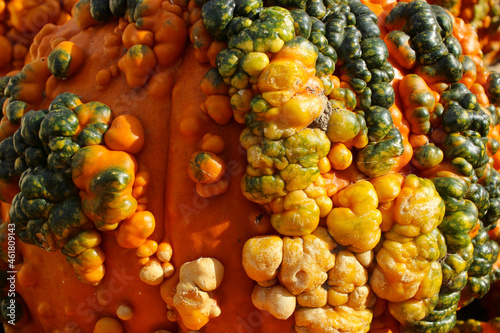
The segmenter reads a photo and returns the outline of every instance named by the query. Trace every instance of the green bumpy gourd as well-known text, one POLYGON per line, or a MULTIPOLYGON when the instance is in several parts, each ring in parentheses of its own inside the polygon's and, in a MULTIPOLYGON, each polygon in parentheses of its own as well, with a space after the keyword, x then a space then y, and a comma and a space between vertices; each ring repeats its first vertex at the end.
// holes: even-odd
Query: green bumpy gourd
POLYGON ((46 110, 41 110, 37 111, 31 110, 22 119, 20 129, 14 133, 13 137, 14 143, 14 147, 18 156, 15 167, 18 174, 22 174, 27 168, 32 168, 38 165, 44 165, 46 162, 47 155, 38 134, 39 133, 40 125, 46 114, 46 110))
POLYGON ((357 102, 355 93, 351 90, 346 88, 337 88, 333 89, 330 95, 331 100, 329 102, 334 109, 337 105, 331 101, 333 100, 341 102, 342 106, 349 110, 354 111, 356 107, 357 102))
POLYGON ((306 128, 284 139, 274 140, 267 139, 256 136, 247 127, 240 137, 240 142, 247 151, 247 158, 248 164, 246 172, 241 181, 242 192, 248 200, 261 204, 271 203, 272 201, 286 197, 284 210, 272 212, 271 220, 273 227, 283 235, 304 235, 313 231, 319 222, 320 208, 315 200, 318 189, 313 190, 313 184, 320 176, 319 161, 327 156, 330 149, 330 142, 325 133, 319 129, 306 128))
POLYGON ((473 168, 478 168, 488 163, 489 158, 487 153, 485 140, 479 136, 478 132, 467 131, 462 134, 454 133, 447 135, 443 144, 443 149, 445 157, 450 159, 461 158, 468 162, 473 168))
POLYGON ((411 2, 398 4, 389 14, 386 19, 386 24, 390 30, 400 30, 408 34, 413 37, 420 33, 431 30, 441 30, 441 36, 447 36, 452 33, 453 25, 452 18, 443 10, 442 10, 437 6, 433 6, 421 0, 416 0, 411 2))
POLYGON ((471 126, 472 122, 469 116, 468 110, 464 109, 457 103, 450 103, 445 109, 443 113, 442 120, 443 129, 449 133, 457 132, 461 132, 467 130, 471 126))
POLYGON ((456 314, 461 292, 467 283, 468 271, 473 259, 473 247, 469 232, 478 224, 478 210, 472 201, 465 199, 469 190, 469 184, 459 178, 440 177, 432 179, 439 194, 445 202, 446 211, 443 221, 438 228, 445 237, 447 248, 447 253, 442 263, 443 280, 437 305, 432 312, 416 324, 410 331, 415 332, 440 333, 448 332, 454 327, 456 320, 456 314))
MULTIPOLYGON (((390 170, 397 162, 394 158, 401 155, 403 151, 402 139, 398 129, 393 128, 392 119, 388 110, 394 103, 395 97, 393 88, 388 83, 394 78, 394 70, 392 66, 387 60, 389 55, 386 45, 380 38, 380 30, 377 24, 377 16, 365 5, 358 1, 353 0, 341 5, 327 6, 332 11, 323 18, 323 25, 313 19, 313 28, 318 26, 318 33, 324 34, 329 46, 335 50, 341 65, 341 79, 347 82, 358 96, 356 108, 366 111, 358 114, 364 114, 370 144, 358 153, 357 160, 358 168, 368 175, 382 175, 390 170)), ((354 125, 352 133, 338 132, 334 129, 329 130, 329 135, 333 142, 344 142, 350 140, 358 128, 355 121, 348 122, 354 125)), ((322 38, 310 38, 321 52, 324 43, 322 38)), ((337 116, 334 111, 331 116, 337 116)))
POLYGON ((398 129, 393 127, 385 137, 379 142, 370 143, 357 154, 356 164, 359 170, 369 177, 372 178, 381 176, 387 173, 395 166, 397 162, 395 158, 401 156, 404 151, 402 137, 398 129))
MULTIPOLYGON (((228 42, 228 48, 220 51, 216 58, 216 64, 220 74, 223 78, 225 83, 239 90, 246 88, 257 81, 260 74, 269 63, 266 52, 277 53, 285 43, 292 40, 295 36, 295 28, 300 29, 289 10, 279 7, 263 7, 262 1, 256 0, 248 0, 239 2, 211 1, 203 5, 202 12, 203 21, 209 33, 216 39, 228 42)), ((307 14, 296 11, 294 15, 301 15, 306 21, 307 14)), ((306 26, 306 31, 310 28, 306 26)))
MULTIPOLYGON (((341 67, 341 74, 346 75, 351 79, 355 78, 360 79, 364 81, 364 83, 370 82, 372 75, 370 70, 367 66, 366 62, 362 59, 357 59, 346 64, 341 67)), ((366 83, 364 86, 366 87, 366 83)))
POLYGON ((22 101, 13 100, 12 98, 9 98, 6 103, 6 105, 4 105, 5 115, 9 121, 13 124, 19 125, 24 114, 28 111, 29 107, 30 106, 26 103, 22 101))
POLYGON ((23 242, 36 245, 50 251, 54 251, 58 249, 56 239, 50 229, 49 215, 55 204, 62 201, 70 197, 78 197, 78 190, 70 178, 59 172, 52 171, 41 166, 31 169, 27 169, 22 175, 19 183, 21 191, 14 197, 9 215, 11 220, 16 227, 16 232, 18 236, 23 242))
POLYGON ((57 240, 61 242, 60 247, 64 246, 65 242, 73 237, 83 229, 92 229, 94 223, 84 214, 79 197, 71 197, 54 205, 50 212, 48 219, 49 226, 52 233, 57 240))
POLYGON ((322 0, 308 0, 307 2, 306 11, 310 16, 318 19, 322 19, 327 13, 327 9, 322 0))
MULTIPOLYGON (((150 5, 147 0, 80 0, 75 4, 76 11, 75 16, 77 17, 89 9, 89 13, 94 20, 101 23, 107 22, 107 21, 117 17, 123 17, 129 22, 134 22, 141 18, 146 10, 150 8, 150 5)), ((206 3, 206 1, 200 0, 202 1, 196 0, 196 1, 200 7, 206 3)))
POLYGON ((78 96, 72 93, 66 92, 65 92, 56 96, 52 101, 49 106, 49 110, 56 110, 66 108, 73 110, 79 105, 82 104, 82 103, 78 96))
POLYGON ((393 129, 393 122, 390 111, 385 108, 378 106, 370 106, 365 112, 365 118, 366 124, 368 128, 368 137, 371 142, 378 142, 384 139, 389 132, 393 129))
POLYGON ((5 87, 3 91, 4 98, 5 97, 12 97, 13 100, 18 100, 19 94, 22 88, 22 86, 23 82, 27 79, 27 75, 26 73, 31 71, 32 69, 29 63, 28 65, 24 66, 21 71, 20 71, 11 77, 10 78, 5 87))
MULTIPOLYGON (((315 17, 311 17, 311 33, 308 39, 311 42, 317 47, 319 51, 318 58, 316 62, 316 76, 328 78, 335 70, 335 65, 338 59, 337 51, 329 44, 328 40, 325 35, 326 29, 324 23, 315 17)), ((328 94, 327 92, 324 94, 328 94)))
POLYGON ((253 22, 250 18, 246 17, 235 17, 228 23, 225 29, 225 34, 224 39, 229 39, 241 32, 243 30, 252 26, 253 22))
POLYGON ((492 152, 497 149, 498 144, 496 144, 486 137, 489 132, 490 123, 495 120, 479 106, 476 96, 469 91, 462 83, 456 83, 449 86, 441 95, 440 103, 444 107, 440 116, 443 129, 448 133, 442 147, 446 158, 450 158, 452 164, 460 174, 470 177, 474 181, 483 176, 485 167, 489 160, 488 151, 492 152))
POLYGON ((444 106, 449 102, 454 101, 460 104, 463 108, 478 111, 479 109, 479 105, 477 101, 477 97, 469 91, 465 85, 461 83, 457 83, 455 84, 451 84, 441 95, 441 102, 444 106))
POLYGON ((463 63, 461 58, 462 54, 462 48, 460 43, 456 37, 452 35, 443 39, 443 43, 445 44, 447 49, 449 53, 455 56, 455 58, 459 59, 462 63, 463 66, 463 63))
POLYGON ((278 7, 269 7, 262 10, 259 14, 259 18, 255 20, 250 28, 245 29, 230 39, 228 45, 229 49, 238 49, 244 52, 250 52, 254 51, 261 52, 271 52, 275 53, 280 50, 284 43, 292 39, 295 35, 293 18, 288 10, 278 7))
POLYGON ((19 174, 15 172, 15 163, 17 158, 17 154, 14 148, 13 137, 9 137, 0 142, 0 180, 7 183, 10 183, 18 179, 19 174))
POLYGON ((243 51, 230 49, 225 49, 218 53, 216 58, 216 62, 218 65, 218 69, 221 76, 225 77, 229 77, 234 75, 238 69, 239 61, 244 55, 243 51))
POLYGON ((483 177, 478 181, 485 189, 489 194, 489 206, 488 210, 481 220, 484 224, 485 229, 489 230, 495 227, 497 222, 500 217, 500 173, 495 169, 492 166, 488 165, 485 170, 483 177))
POLYGON ((485 87, 486 92, 491 104, 500 104, 500 73, 493 71, 492 71, 488 77, 485 87))
POLYGON ((380 38, 380 30, 377 24, 377 16, 365 5, 358 1, 347 1, 348 7, 339 6, 337 10, 325 18, 325 35, 330 45, 336 49, 341 65, 341 79, 347 81, 357 95, 357 109, 364 110, 364 117, 368 133, 369 144, 358 153, 356 164, 361 171, 371 177, 375 175, 380 176, 390 171, 396 162, 395 157, 402 155, 403 151, 402 137, 398 129, 393 127, 392 118, 388 110, 393 104, 395 100, 395 93, 389 82, 394 78, 394 70, 392 66, 387 60, 389 56, 388 50, 385 44, 380 38))
POLYGON ((235 11, 234 12, 236 16, 242 16, 251 15, 251 13, 255 11, 255 10, 263 7, 263 0, 238 0, 240 1, 236 1, 235 7, 235 11))
POLYGON ((112 118, 112 113, 108 106, 99 102, 89 102, 89 103, 78 105, 73 111, 78 118, 80 114, 82 114, 81 118, 87 117, 90 112, 89 122, 78 134, 76 137, 76 141, 80 147, 96 145, 103 143, 103 137, 109 126, 110 119, 112 118))
POLYGON ((499 252, 499 248, 498 243, 490 239, 486 231, 480 223, 479 229, 472 241, 474 248, 474 257, 471 265, 468 271, 468 280, 462 296, 462 301, 466 304, 470 303, 475 298, 482 298, 489 290, 492 282, 491 275, 494 263, 496 262, 499 252))
POLYGON ((378 19, 377 15, 372 12, 367 6, 362 3, 358 1, 350 1, 349 6, 351 13, 353 13, 356 18, 356 27, 360 32, 364 39, 376 38, 380 36, 380 30, 377 24, 378 19))
POLYGON ((268 3, 269 6, 278 6, 286 8, 296 8, 305 9, 307 4, 308 0, 270 0, 268 3))
POLYGON ((105 22, 111 18, 113 16, 109 6, 109 1, 107 0, 90 0, 90 11, 92 18, 99 22, 105 22))
POLYGON ((455 83, 457 84, 452 84, 442 93, 440 102, 444 107, 442 118, 443 128, 448 133, 470 130, 478 132, 483 137, 487 136, 491 122, 491 117, 484 111, 480 107, 476 96, 469 91, 463 83, 455 83))
POLYGON ((438 61, 430 65, 426 65, 420 66, 416 68, 415 73, 424 78, 428 82, 446 82, 453 83, 457 82, 462 78, 463 74, 463 68, 461 62, 457 59, 451 54, 447 54, 441 57, 438 61))
MULTIPOLYGON (((19 184, 20 192, 14 196, 9 213, 10 219, 16 227, 16 234, 23 242, 38 246, 48 251, 54 251, 65 248, 68 242, 72 244, 64 252, 72 260, 77 275, 85 283, 98 283, 98 281, 88 280, 82 272, 88 268, 84 261, 78 261, 79 249, 84 248, 99 251, 100 236, 96 236, 93 223, 84 213, 78 189, 71 178, 71 162, 75 153, 79 151, 81 147, 103 143, 103 137, 112 119, 111 110, 104 104, 97 102, 82 103, 76 95, 69 93, 63 93, 54 98, 48 110, 29 111, 22 117, 20 127, 13 135, 0 143, 0 166, 9 164, 13 175, 20 175, 19 184), (2 155, 2 145, 9 149, 2 155), (12 164, 13 151, 17 156, 12 164)), ((121 177, 121 173, 111 170, 112 175, 103 174, 100 180, 103 183, 110 183, 110 179, 121 177)), ((97 181, 96 188, 100 189, 97 181)))
POLYGON ((462 65, 463 69, 463 76, 466 77, 477 77, 477 69, 476 65, 472 59, 472 58, 466 55, 462 55, 459 59, 462 65))
POLYGON ((318 19, 323 21, 327 19, 330 14, 336 10, 340 3, 329 0, 326 1, 322 0, 273 0, 266 3, 270 6, 279 6, 291 10, 295 9, 299 9, 303 11, 312 18, 318 19))
POLYGON ((310 36, 312 31, 312 22, 311 18, 304 10, 298 9, 294 9, 290 11, 290 13, 294 21, 295 36, 299 36, 304 37, 304 38, 309 39, 310 36))
POLYGON ((386 44, 378 36, 370 38, 363 39, 360 44, 362 50, 363 58, 366 63, 368 68, 372 69, 375 68, 379 68, 384 65, 388 58, 389 54, 386 44))
POLYGON ((52 75, 56 78, 60 80, 66 80, 70 74, 69 68, 71 63, 73 59, 71 54, 70 54, 69 50, 62 48, 54 48, 47 58, 47 65, 52 75))
POLYGON ((414 149, 412 158, 412 162, 417 168, 422 169, 429 169, 438 165, 442 162, 444 156, 442 150, 438 147, 431 143, 432 144, 426 144, 414 149))
POLYGON ((372 92, 372 104, 388 109, 394 104, 395 100, 395 95, 393 87, 389 83, 383 82, 371 84, 370 83, 369 87, 372 92))
POLYGON ((68 168, 71 162, 71 158, 81 147, 103 143, 103 136, 108 128, 112 118, 111 110, 105 105, 99 102, 90 102, 83 105, 76 95, 65 94, 56 98, 49 107, 49 111, 40 124, 39 136, 42 143, 49 151, 47 161, 50 167, 61 169, 68 168), (78 119, 85 119, 86 123, 82 125, 78 119))
POLYGON ((450 251, 457 252, 470 245, 470 238, 467 233, 472 230, 476 226, 478 218, 478 212, 476 207, 470 200, 465 200, 459 212, 445 216, 439 228, 445 235, 447 243, 447 246, 450 251))
POLYGON ((343 12, 335 12, 330 15, 326 21, 325 26, 325 37, 327 38, 329 45, 338 50, 342 44, 345 38, 345 29, 347 25, 347 21, 346 17, 347 13, 343 12))
POLYGON ((416 74, 425 78, 427 82, 438 82, 451 83, 458 82, 463 76, 463 67, 459 59, 462 54, 460 43, 452 36, 453 28, 453 20, 447 12, 438 6, 432 5, 420 0, 416 0, 408 3, 399 3, 394 7, 386 18, 385 25, 389 29, 388 40, 395 45, 408 45, 405 58, 402 64, 409 69, 416 65, 416 74), (408 43, 406 35, 410 37, 408 43))
POLYGON ((364 110, 369 109, 372 104, 372 92, 371 88, 367 87, 366 87, 360 95, 358 95, 358 108, 362 110, 364 110))
POLYGON ((233 18, 233 14, 235 9, 235 0, 213 0, 206 3, 202 8, 202 17, 204 25, 207 30, 215 39, 220 40, 224 40, 226 36, 225 35, 225 31, 227 26, 233 18))
MULTIPOLYGON (((473 319, 468 319, 465 321, 457 321, 457 325, 449 333, 483 333, 483 322, 473 319)), ((492 319, 487 322, 490 327, 494 329, 494 332, 500 331, 500 318, 497 317, 492 319)))
POLYGON ((488 211, 490 207, 490 196, 488 192, 480 183, 474 183, 469 186, 469 190, 467 194, 466 199, 467 199, 473 202, 478 210, 478 219, 484 217, 488 211))
POLYGON ((9 97, 5 96, 4 91, 11 77, 9 76, 4 76, 0 78, 0 107, 2 107, 5 101, 9 97))
POLYGON ((347 26, 344 30, 345 36, 342 43, 337 51, 339 59, 342 65, 343 64, 359 59, 362 55, 362 51, 360 43, 362 36, 358 29, 354 26, 347 26))
MULTIPOLYGON (((22 119, 21 128, 11 136, 4 139, 0 144, 0 180, 6 187, 7 192, 12 187, 16 187, 20 177, 23 172, 30 167, 35 167, 40 164, 44 165, 46 162, 46 156, 44 148, 41 144, 31 146, 27 144, 21 134, 24 129, 25 134, 30 137, 31 141, 29 142, 38 141, 39 143, 38 130, 31 131, 33 128, 26 130, 26 124, 33 114, 35 114, 35 111, 29 111, 22 119)), ((39 111, 43 115, 44 115, 44 111, 39 111)), ((2 187, 2 192, 4 188, 2 187)))
POLYGON ((62 108, 57 110, 49 110, 49 113, 45 117, 41 124, 39 133, 42 143, 48 144, 52 137, 71 137, 76 134, 78 129, 79 123, 78 119, 71 109, 66 108, 62 108))
POLYGON ((61 251, 65 256, 75 257, 79 255, 88 249, 96 247, 101 243, 101 237, 98 231, 92 230, 84 230, 79 233, 70 239, 64 246, 61 251))
POLYGON ((252 176, 245 174, 241 181, 241 186, 244 196, 249 200, 261 204, 268 203, 273 200, 286 195, 285 187, 285 183, 281 176, 277 175, 252 176))
POLYGON ((491 120, 491 125, 494 126, 500 124, 500 106, 498 106, 494 104, 490 104, 489 106, 484 109, 490 116, 491 120))
POLYGON ((431 30, 425 30, 411 38, 411 45, 415 51, 418 55, 417 59, 417 63, 421 65, 429 65, 434 63, 440 58, 448 53, 448 50, 443 40, 439 31, 431 30))
POLYGON ((111 12, 113 16, 117 17, 121 17, 124 16, 125 13, 127 8, 127 0, 109 0, 109 7, 111 12))

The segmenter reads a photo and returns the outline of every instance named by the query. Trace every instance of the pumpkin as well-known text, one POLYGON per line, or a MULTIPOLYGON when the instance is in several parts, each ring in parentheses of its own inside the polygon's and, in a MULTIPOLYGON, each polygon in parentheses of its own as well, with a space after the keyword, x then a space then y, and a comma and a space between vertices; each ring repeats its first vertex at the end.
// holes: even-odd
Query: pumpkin
MULTIPOLYGON (((33 40, 23 68, 7 73, 15 64, 6 56, 6 74, 0 81, 3 117, 0 123, 0 173, 2 282, 0 308, 6 331, 107 332, 442 332, 467 330, 471 324, 457 323, 456 310, 485 295, 500 275, 496 263, 500 251, 494 232, 500 213, 499 135, 500 127, 500 75, 487 69, 472 26, 439 6, 420 0, 399 3, 386 1, 224 0, 124 1, 80 0, 73 8, 73 17, 61 25, 45 24, 33 40)), ((478 324, 492 330, 495 324, 478 324)), ((23 21, 11 16, 12 24, 23 21)))
POLYGON ((70 19, 71 15, 71 10, 76 1, 72 0, 60 1, 56 0, 50 1, 25 1, 27 0, 5 1, 0 2, 0 44, 3 50, 0 59, 0 74, 4 75, 12 70, 18 70, 22 68, 25 63, 25 59, 29 56, 29 47, 34 41, 34 37, 42 28, 49 29, 54 25, 59 25, 64 23, 70 19))
POLYGON ((454 15, 464 20, 477 30, 479 43, 482 45, 482 50, 484 54, 484 61, 490 64, 494 64, 498 62, 498 26, 500 18, 498 14, 498 3, 486 1, 444 1, 438 0, 429 2, 443 7, 450 11, 454 15))
POLYGON ((462 333, 469 332, 497 332, 499 328, 498 323, 498 318, 494 318, 486 322, 476 321, 478 320, 471 319, 464 321, 459 321, 456 327, 450 332, 464 332, 462 333))

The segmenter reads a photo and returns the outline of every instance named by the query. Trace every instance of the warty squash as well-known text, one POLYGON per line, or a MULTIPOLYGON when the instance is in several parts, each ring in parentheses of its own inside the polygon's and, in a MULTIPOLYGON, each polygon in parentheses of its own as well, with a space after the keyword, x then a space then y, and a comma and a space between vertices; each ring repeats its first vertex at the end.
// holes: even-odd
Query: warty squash
POLYGON ((0 183, 3 281, 0 308, 7 332, 297 332, 301 333, 368 332, 443 332, 468 330, 469 322, 456 326, 456 310, 485 295, 499 275, 495 264, 499 253, 497 239, 490 235, 500 217, 499 131, 500 75, 487 69, 474 28, 442 7, 418 0, 408 2, 343 0, 173 0, 79 0, 73 8, 73 17, 63 24, 46 23, 35 36, 20 71, 6 58, 6 75, 0 81, 3 117, 0 123, 0 183), (8 247, 15 231, 16 248, 8 247))

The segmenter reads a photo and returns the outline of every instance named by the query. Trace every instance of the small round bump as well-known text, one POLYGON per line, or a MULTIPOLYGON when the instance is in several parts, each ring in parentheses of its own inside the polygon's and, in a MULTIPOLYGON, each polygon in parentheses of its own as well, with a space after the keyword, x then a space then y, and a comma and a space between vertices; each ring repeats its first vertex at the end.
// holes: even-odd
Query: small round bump
POLYGON ((101 317, 96 323, 94 328, 93 333, 123 333, 123 327, 119 320, 115 318, 109 317, 101 317))
POLYGON ((119 319, 124 320, 130 320, 134 316, 134 312, 133 308, 129 305, 125 304, 122 304, 117 308, 116 313, 119 319))

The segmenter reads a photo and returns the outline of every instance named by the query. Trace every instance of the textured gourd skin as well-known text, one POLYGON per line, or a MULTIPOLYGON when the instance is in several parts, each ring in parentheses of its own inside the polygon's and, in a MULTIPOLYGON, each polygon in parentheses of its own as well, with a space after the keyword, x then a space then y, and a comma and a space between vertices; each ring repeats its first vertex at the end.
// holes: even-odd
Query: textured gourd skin
POLYGON ((456 311, 460 297, 460 292, 467 282, 467 271, 473 260, 473 247, 470 237, 466 234, 477 224, 477 210, 474 204, 470 201, 462 199, 467 194, 468 186, 464 181, 452 178, 443 177, 433 179, 437 191, 445 201, 446 211, 443 221, 438 228, 443 234, 446 240, 448 256, 442 261, 443 283, 444 288, 441 288, 437 305, 431 313, 415 326, 419 331, 440 332, 446 332, 452 329, 455 323, 456 311))
MULTIPOLYGON (((408 146, 409 125, 402 122, 402 104, 390 83, 397 73, 388 62, 389 52, 380 39, 376 15, 355 0, 342 5, 338 20, 326 24, 319 20, 335 10, 319 1, 274 1, 278 5, 302 8, 303 12, 288 14, 283 10, 247 13, 262 3, 250 1, 247 9, 234 7, 232 2, 212 1, 204 12, 192 15, 204 16, 215 39, 227 33, 230 49, 218 58, 219 74, 205 76, 211 66, 198 64, 201 48, 188 46, 181 61, 173 61, 168 73, 150 72, 147 64, 143 67, 124 61, 120 66, 112 48, 118 49, 119 57, 128 53, 121 44, 109 45, 123 28, 123 22, 96 23, 113 15, 141 16, 142 11, 148 12, 150 3, 130 4, 125 12, 124 2, 112 1, 108 6, 99 0, 80 3, 89 6, 93 19, 81 16, 80 27, 94 26, 89 31, 79 32, 74 21, 45 35, 33 51, 33 57, 47 57, 57 36, 63 35, 88 53, 85 61, 66 83, 49 77, 44 94, 34 94, 40 101, 38 109, 55 109, 58 104, 72 111, 80 107, 74 96, 59 94, 70 90, 85 102, 98 100, 109 107, 114 117, 127 112, 136 116, 147 130, 145 147, 137 157, 137 168, 154 176, 141 204, 154 214, 157 226, 149 241, 170 242, 174 250, 172 261, 176 270, 184 263, 206 255, 217 258, 226 268, 224 281, 214 294, 223 315, 209 320, 203 332, 224 332, 238 330, 258 332, 292 332, 314 327, 316 314, 334 322, 336 311, 343 312, 359 325, 357 331, 368 330, 366 322, 371 320, 371 298, 367 297, 366 306, 356 316, 341 306, 317 310, 299 309, 295 319, 278 320, 265 311, 257 310, 250 300, 254 284, 240 266, 243 243, 252 236, 279 233, 295 237, 293 242, 310 241, 317 237, 329 245, 320 231, 308 236, 324 214, 326 193, 337 191, 355 181, 383 176, 409 162, 413 151, 408 146), (256 81, 269 52, 288 41, 290 48, 282 59, 291 59, 297 45, 308 45, 299 62, 310 71, 306 76, 311 95, 326 93, 330 99, 327 105, 341 108, 351 119, 352 131, 335 137, 333 146, 340 144, 358 150, 357 165, 338 167, 339 173, 323 173, 330 144, 324 131, 305 129, 307 121, 301 121, 291 132, 265 138, 269 142, 258 142, 249 134, 242 140, 240 134, 245 127, 232 122, 231 114, 220 117, 202 93, 223 97, 210 99, 234 105, 235 101, 224 96, 232 89, 250 90, 255 83, 264 86, 270 82, 256 81), (185 168, 193 152, 200 151, 204 135, 209 132, 220 135, 226 146, 218 153, 226 163, 230 181, 226 192, 208 199, 201 197, 185 168), (289 163, 295 166, 281 175, 262 167, 261 183, 249 181, 248 164, 254 173, 261 165, 243 152, 237 137, 254 150, 263 150, 259 158, 272 160, 273 167, 289 163), (272 44, 264 45, 257 37, 245 51, 236 49, 248 46, 241 29, 252 26, 255 31, 264 20, 277 24, 272 44), (284 197, 286 188, 297 195, 289 196, 290 206, 269 217, 270 201, 284 197), (290 231, 289 220, 306 210, 305 216, 314 216, 312 226, 290 231), (338 72, 345 86, 336 86, 330 75, 337 59, 343 66, 338 72), (219 7, 236 18, 232 26, 212 13, 219 7), (289 15, 303 18, 298 26, 289 24, 289 15), (192 89, 194 82, 202 82, 202 89, 192 89), (241 184, 248 189, 246 198, 241 194, 241 184), (293 39, 292 29, 305 40, 293 39), (122 94, 134 87, 131 98, 122 94), (301 143, 314 148, 303 152, 301 143), (215 126, 212 120, 222 125, 230 122, 230 126, 215 126), (90 59, 89 54, 99 60, 99 65, 90 59), (116 75, 117 66, 125 73, 116 75), (247 198, 264 206, 252 205, 247 198), (266 185, 274 192, 268 195, 266 185), (278 140, 286 142, 279 148, 278 140), (312 20, 309 24, 304 13, 312 20)), ((126 303, 134 308, 133 319, 120 321, 126 331, 176 330, 178 325, 166 320, 173 314, 164 307, 174 305, 178 273, 157 287, 147 285, 136 279, 144 261, 138 253, 147 249, 127 250, 117 245, 115 233, 102 231, 102 247, 106 253, 106 274, 98 287, 80 284, 61 253, 46 253, 33 246, 19 245, 27 260, 20 266, 20 293, 35 319, 19 329, 26 332, 80 327, 84 331, 92 331, 99 317, 115 315, 117 307, 126 303), (55 287, 60 291, 60 298, 49 298, 55 287), (37 276, 42 270, 59 273, 37 276)), ((496 217, 498 173, 486 162, 492 152, 486 136, 490 123, 476 107, 468 92, 458 84, 440 97, 451 103, 435 113, 444 115, 447 137, 442 146, 446 158, 455 160, 451 168, 461 176, 435 178, 435 183, 446 204, 445 222, 440 228, 449 245, 443 265, 445 283, 439 297, 431 296, 424 306, 436 307, 427 318, 408 330, 438 332, 452 328, 461 290, 467 281, 467 266, 474 267, 470 233, 480 217, 489 216, 493 223, 496 217), (470 180, 480 182, 484 188, 471 191, 470 180)), ((378 221, 372 235, 364 228, 373 243, 341 241, 352 253, 339 249, 343 257, 355 257, 363 274, 371 264, 360 252, 370 252, 379 236, 378 221)), ((62 250, 71 265, 77 266, 86 258, 70 259, 88 244, 100 243, 87 229, 62 250)), ((420 72, 438 80, 458 81, 456 74, 450 79, 433 54, 421 61, 420 72)), ((256 99, 254 112, 264 105, 267 113, 283 95, 269 88, 267 96, 256 99)), ((330 285, 342 290, 349 281, 337 277, 344 272, 331 272, 330 285)), ((449 63, 461 53, 452 38, 443 42, 449 51, 449 63)), ((429 246, 432 258, 441 258, 445 252, 442 242, 436 241, 436 248, 429 246)), ((438 159, 422 154, 432 177, 438 159)), ((21 148, 26 165, 19 165, 19 171, 38 161, 21 148)), ((149 46, 140 46, 145 59, 157 56, 149 46)), ((417 46, 423 50, 425 41, 437 45, 440 38, 434 35, 417 46)), ((258 118, 261 124, 251 128, 258 134, 263 134, 266 123, 258 118)), ((9 90, 20 99, 24 90, 15 85, 9 90)), ((448 14, 435 8, 434 13, 446 23, 448 14)), ((425 115, 419 119, 434 124, 439 121, 425 115)), ((36 233, 27 232, 26 240, 38 240, 36 233)), ((13 82, 33 82, 21 75, 13 82)), ((43 141, 56 136, 44 130, 43 141)), ((246 118, 247 130, 255 118, 246 118)), ((64 158, 59 165, 63 170, 68 165, 64 158)), ((234 115, 236 122, 243 124, 245 120, 234 115)), ((403 318, 404 324, 414 324, 409 318, 403 318)), ((429 281, 439 270, 434 266, 429 281)), ((329 262, 321 269, 328 270, 333 264, 329 262)), ((10 160, 6 169, 16 169, 10 160)), ((334 204, 341 207, 340 194, 334 204)), ((9 146, 5 150, 5 156, 13 149, 9 146)), ((422 244, 433 243, 423 237, 422 244)), ((12 112, 12 120, 21 118, 12 112)), ((189 330, 180 323, 181 330, 189 330)), ((99 261, 98 253, 92 259, 99 261)))
MULTIPOLYGON (((138 165, 155 177, 148 190, 148 209, 154 214, 157 225, 151 238, 159 242, 164 239, 170 241, 176 254, 172 261, 175 267, 201 256, 217 257, 223 264, 240 262, 242 245, 237 239, 247 239, 255 234, 272 232, 270 222, 261 209, 251 204, 242 196, 238 178, 242 177, 246 163, 245 156, 237 152, 238 141, 231 139, 239 136, 242 127, 234 126, 216 129, 199 107, 205 97, 199 89, 187 89, 194 82, 200 82, 210 66, 198 64, 191 46, 186 52, 183 63, 177 69, 173 91, 151 98, 152 88, 141 88, 135 92, 127 107, 116 96, 129 89, 124 76, 114 79, 104 94, 96 89, 94 82, 87 78, 96 76, 98 71, 113 63, 106 53, 103 41, 106 34, 112 32, 118 22, 101 26, 92 32, 78 33, 75 23, 71 22, 52 35, 47 35, 37 51, 47 50, 48 43, 59 33, 75 34, 72 40, 89 54, 101 59, 98 65, 87 60, 71 80, 58 82, 53 80, 46 91, 47 97, 45 108, 58 94, 69 91, 75 93, 84 101, 97 100, 109 106, 115 117, 124 112, 134 114, 148 130, 146 137, 147 146, 137 158, 138 165), (223 137, 226 143, 225 158, 232 163, 230 187, 224 195, 208 200, 194 194, 192 182, 186 172, 186 163, 191 153, 199 149, 199 142, 206 131, 214 132, 223 137), (186 132, 180 124, 194 117, 197 127, 186 132), (230 237, 230 242, 221 242, 218 248, 213 246, 213 239, 223 235, 230 237), (170 138, 183 138, 183 149, 179 150, 178 143, 169 145, 170 138), (234 206, 226 208, 227 198, 232 198, 234 206), (184 234, 189 237, 182 240, 171 235, 184 234), (225 207, 222 212, 215 207, 225 207)), ((42 331, 49 328, 80 327, 84 332, 92 331, 97 319, 107 313, 114 313, 118 305, 126 301, 134 306, 135 312, 134 318, 123 323, 126 331, 135 331, 165 329, 175 330, 175 325, 167 321, 165 303, 157 289, 147 285, 136 278, 141 267, 134 251, 125 251, 116 244, 115 236, 111 233, 103 233, 102 247, 107 249, 106 276, 97 288, 80 283, 62 253, 48 253, 36 247, 20 244, 21 252, 31 258, 22 270, 33 272, 31 279, 37 279, 35 288, 38 292, 29 296, 22 291, 23 286, 19 284, 19 290, 31 311, 37 311, 35 304, 49 304, 54 309, 69 306, 67 312, 58 311, 56 316, 43 316, 18 330, 27 332, 42 331), (52 298, 54 288, 60 290, 60 297, 52 298), (77 304, 82 304, 79 316, 74 316, 77 304), (152 310, 141 310, 141 304, 151 305, 152 310), (56 275, 37 273, 44 271, 61 272, 56 275), (107 300, 102 305, 96 300, 95 292, 98 299, 107 300), (110 253, 120 253, 119 257, 109 257, 110 253)), ((251 302, 234 303, 235 292, 245 299, 251 292, 253 284, 242 270, 226 270, 225 284, 221 285, 218 302, 225 316, 211 320, 205 331, 224 332, 228 322, 264 332, 270 329, 293 333, 291 321, 281 322, 264 312, 256 310, 251 302), (262 326, 255 326, 255 320, 262 321, 262 326)), ((174 77, 167 77, 165 83, 172 87, 174 77)), ((170 289, 164 288, 166 298, 170 289)))
POLYGON ((477 235, 473 238, 474 252, 474 259, 468 271, 468 283, 464 290, 464 295, 462 295, 462 303, 466 304, 476 298, 482 298, 489 290, 492 278, 491 273, 493 264, 497 261, 498 255, 498 244, 493 240, 491 240, 482 226, 480 226, 477 235))
POLYGON ((19 70, 24 66, 26 58, 29 53, 29 48, 35 37, 38 32, 47 25, 61 25, 71 18, 71 9, 76 1, 72 0, 62 2, 50 0, 48 1, 34 2, 22 0, 14 1, 2 1, 0 5, 0 42, 3 51, 0 57, 0 75, 2 76, 10 72, 19 70))

